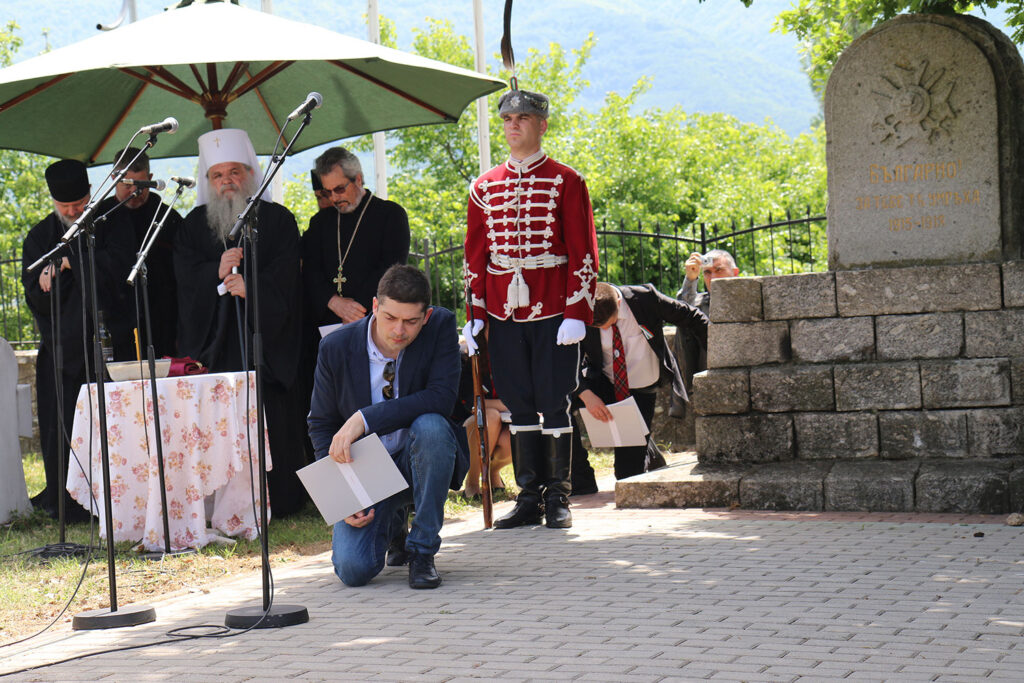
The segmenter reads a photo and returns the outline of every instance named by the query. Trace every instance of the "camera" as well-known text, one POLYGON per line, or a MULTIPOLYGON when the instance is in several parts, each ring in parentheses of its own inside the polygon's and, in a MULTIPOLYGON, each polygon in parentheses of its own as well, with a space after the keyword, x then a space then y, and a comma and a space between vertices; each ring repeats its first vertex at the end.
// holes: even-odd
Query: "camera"
POLYGON ((714 264, 714 257, 709 255, 701 255, 701 263, 703 268, 712 267, 714 264))

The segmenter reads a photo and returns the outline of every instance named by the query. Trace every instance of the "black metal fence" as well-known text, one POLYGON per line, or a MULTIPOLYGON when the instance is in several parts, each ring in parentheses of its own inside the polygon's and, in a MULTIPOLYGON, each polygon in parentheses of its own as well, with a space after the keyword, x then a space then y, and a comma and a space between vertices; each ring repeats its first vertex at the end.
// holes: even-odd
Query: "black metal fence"
MULTIPOLYGON (((701 223, 684 226, 672 226, 670 233, 657 224, 651 229, 638 220, 634 230, 628 230, 624 221, 611 230, 605 222, 597 231, 599 254, 599 275, 602 280, 622 284, 651 283, 666 294, 674 295, 681 286, 685 276, 685 262, 691 253, 722 249, 733 254, 742 275, 777 275, 801 272, 823 271, 827 269, 826 218, 807 209, 799 217, 787 212, 783 220, 774 220, 770 214, 766 223, 755 225, 752 217, 743 228, 735 222, 723 227, 701 223)), ((426 271, 433 287, 433 303, 453 309, 461 320, 464 316, 462 275, 463 247, 450 239, 442 246, 424 238, 410 257, 412 262, 426 271)))
MULTIPOLYGON (((635 229, 628 229, 624 221, 611 228, 604 222, 597 232, 599 252, 599 275, 602 280, 624 284, 651 283, 667 294, 675 294, 683 282, 685 261, 692 252, 704 253, 712 249, 723 249, 733 254, 742 275, 772 275, 826 270, 827 250, 824 216, 814 214, 808 209, 796 218, 788 212, 783 220, 774 220, 770 214, 765 224, 755 225, 752 217, 744 228, 735 222, 725 226, 698 224, 671 227, 669 232, 657 224, 651 226, 637 220, 635 229)), ((453 309, 461 320, 464 316, 462 274, 463 246, 449 238, 446 244, 436 244, 425 238, 410 256, 413 263, 425 270, 431 281, 434 303, 453 309)), ((26 305, 20 278, 21 266, 20 255, 13 249, 10 258, 0 259, 0 316, 3 326, 3 336, 15 347, 37 346, 38 334, 26 305)))
POLYGON ((2 336, 15 348, 32 348, 38 345, 39 336, 32 316, 27 306, 21 279, 22 264, 20 251, 12 247, 10 254, 0 258, 0 321, 2 321, 2 336))

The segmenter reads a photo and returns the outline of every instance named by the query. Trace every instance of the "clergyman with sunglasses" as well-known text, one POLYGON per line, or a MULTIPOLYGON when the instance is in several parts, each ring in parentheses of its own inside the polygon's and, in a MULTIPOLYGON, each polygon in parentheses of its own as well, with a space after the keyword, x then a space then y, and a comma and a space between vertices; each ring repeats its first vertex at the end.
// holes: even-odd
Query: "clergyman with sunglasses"
POLYGON ((454 315, 447 309, 429 306, 430 286, 426 276, 413 266, 394 265, 383 274, 372 302, 372 315, 346 325, 325 337, 320 345, 308 424, 317 459, 328 456, 341 463, 351 461, 350 445, 366 434, 377 433, 411 487, 337 523, 333 529, 332 560, 337 576, 348 586, 363 586, 383 569, 397 509, 408 504, 410 496, 416 512, 404 549, 410 554, 408 583, 413 589, 435 588, 441 584, 433 559, 441 544, 440 535, 448 489, 459 487, 469 465, 464 430, 449 419, 456 401, 461 369, 459 348, 454 315))

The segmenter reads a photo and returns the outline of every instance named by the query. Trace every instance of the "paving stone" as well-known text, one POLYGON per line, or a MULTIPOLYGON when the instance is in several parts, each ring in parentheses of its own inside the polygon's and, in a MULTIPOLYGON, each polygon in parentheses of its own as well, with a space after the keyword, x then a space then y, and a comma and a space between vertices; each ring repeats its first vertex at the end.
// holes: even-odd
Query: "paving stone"
POLYGON ((791 322, 791 345, 794 361, 809 363, 837 361, 859 361, 873 359, 875 352, 875 337, 873 319, 869 316, 855 318, 830 318, 795 320, 791 322))
POLYGON ((691 404, 695 412, 700 415, 729 414, 746 413, 750 408, 749 383, 749 371, 745 368, 740 369, 724 369, 706 370, 693 376, 693 394, 691 404))
POLYGON ((740 502, 743 508, 765 510, 822 510, 824 506, 823 481, 833 463, 826 462, 790 462, 773 464, 769 466, 755 466, 742 476, 740 483, 740 502))
POLYGON ((753 410, 763 412, 779 412, 829 410, 834 409, 834 397, 831 366, 799 365, 788 364, 783 366, 769 366, 750 369, 750 402, 753 410))
POLYGON ((702 463, 744 463, 765 462, 792 459, 794 453, 792 418, 788 415, 724 415, 697 417, 696 424, 697 452, 702 463))
POLYGON ((848 317, 952 311, 974 311, 999 309, 1002 303, 1001 280, 999 264, 962 264, 946 266, 923 266, 903 268, 872 268, 867 270, 835 272, 837 304, 840 316, 848 317))
POLYGON ((965 356, 973 358, 982 357, 1009 357, 1019 355, 1024 345, 1024 309, 1003 309, 1005 310, 970 312, 964 314, 965 340, 965 356))
POLYGON ((713 323, 709 326, 707 361, 709 369, 742 366, 753 366, 787 361, 790 357, 788 324, 783 321, 743 323, 713 323))
POLYGON ((924 512, 962 512, 994 514, 1008 512, 1009 480, 1010 462, 994 460, 960 461, 927 461, 922 461, 916 480, 916 510, 924 512))
POLYGON ((838 411, 902 409, 916 409, 921 407, 921 391, 919 367, 915 361, 902 363, 880 363, 837 365, 833 371, 836 396, 836 407, 838 411))
POLYGON ((717 323, 758 321, 763 319, 762 308, 762 301, 761 278, 753 277, 718 278, 714 284, 714 296, 711 300, 709 312, 709 319, 717 323))
POLYGON ((957 458, 968 456, 967 413, 963 411, 885 411, 878 414, 879 425, 880 455, 883 459, 903 459, 929 457, 957 458))
POLYGON ((862 461, 840 461, 835 463, 824 480, 824 505, 826 510, 901 511, 910 511, 914 509, 914 482, 919 466, 917 462, 862 461))
POLYGON ((960 355, 964 342, 963 315, 960 311, 946 313, 930 313, 914 315, 897 315, 879 316, 875 318, 875 327, 877 354, 878 360, 905 360, 917 358, 954 358, 960 355))
POLYGON ((806 413, 795 413, 793 417, 796 436, 796 458, 803 459, 873 458, 879 456, 878 426, 876 415, 869 413, 841 413, 810 412, 806 413))
POLYGON ((765 320, 820 318, 837 316, 834 273, 824 273, 803 273, 761 278, 761 285, 763 300, 764 316, 765 320))
POLYGON ((947 408, 993 406, 1005 406, 1011 404, 1011 365, 1009 359, 958 359, 954 360, 929 360, 920 362, 922 403, 924 408, 947 408))

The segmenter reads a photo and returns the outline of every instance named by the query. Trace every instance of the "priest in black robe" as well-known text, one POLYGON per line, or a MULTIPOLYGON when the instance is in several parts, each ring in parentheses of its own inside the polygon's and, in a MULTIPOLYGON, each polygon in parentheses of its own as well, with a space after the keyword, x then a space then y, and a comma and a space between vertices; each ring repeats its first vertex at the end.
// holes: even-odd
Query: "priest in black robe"
MULTIPOLYGON (((171 210, 146 259, 147 287, 155 357, 176 356, 177 314, 177 292, 173 261, 173 240, 182 220, 178 211, 171 210)), ((115 187, 115 196, 104 200, 99 207, 100 216, 114 209, 128 219, 133 229, 132 251, 136 258, 144 246, 143 242, 154 219, 161 220, 170 208, 147 187, 126 184, 122 182, 115 187)), ((144 359, 148 343, 144 311, 141 307, 141 276, 136 278, 135 287, 124 282, 121 294, 124 300, 124 306, 118 319, 111 324, 115 345, 115 356, 119 360, 135 359, 133 330, 138 326, 140 350, 144 359), (124 357, 125 336, 130 348, 128 357, 124 357)), ((131 147, 115 154, 113 171, 118 171, 128 166, 124 179, 134 181, 152 181, 148 156, 144 152, 136 158, 139 149, 131 147)))
POLYGON ((397 203, 379 198, 366 188, 360 162, 356 156, 341 146, 327 149, 316 161, 316 171, 324 192, 330 195, 333 208, 321 210, 311 218, 309 227, 302 237, 303 282, 306 301, 312 324, 316 327, 358 320, 369 312, 381 276, 393 264, 406 264, 410 246, 410 231, 406 211, 397 203))
MULTIPOLYGON (((32 499, 33 505, 56 518, 60 491, 64 492, 66 517, 69 522, 88 518, 86 511, 66 493, 65 481, 69 457, 68 442, 73 424, 76 403, 81 386, 91 377, 93 325, 90 303, 83 303, 83 293, 87 298, 90 264, 82 233, 61 253, 59 266, 48 264, 31 271, 28 267, 55 247, 67 230, 83 213, 90 200, 90 189, 86 167, 77 160, 61 160, 49 166, 44 173, 55 210, 30 230, 23 245, 22 279, 28 306, 36 322, 41 338, 36 365, 37 412, 46 485, 43 491, 32 499), (59 476, 59 458, 65 463, 64 480, 59 476), (83 346, 83 326, 89 345, 83 346), (53 316, 59 303, 59 320, 53 316)), ((131 266, 130 227, 122 217, 115 217, 97 226, 95 257, 98 301, 104 320, 116 317, 118 304, 117 286, 127 278, 131 266)), ((88 454, 79 454, 82 462, 88 462, 88 454)))
POLYGON ((295 471, 306 464, 302 442, 305 431, 304 417, 296 407, 299 402, 298 369, 301 315, 299 236, 294 216, 283 206, 261 198, 256 213, 255 257, 243 248, 242 232, 233 238, 229 236, 236 219, 257 189, 258 161, 245 131, 223 128, 199 136, 200 153, 196 208, 186 216, 174 242, 174 264, 178 285, 179 321, 178 352, 198 360, 215 372, 238 371, 255 366, 252 345, 254 314, 250 297, 253 277, 258 281, 259 318, 263 345, 263 394, 272 465, 268 474, 269 500, 275 516, 282 517, 300 510, 307 498, 295 471), (243 342, 248 352, 243 356, 243 342))

